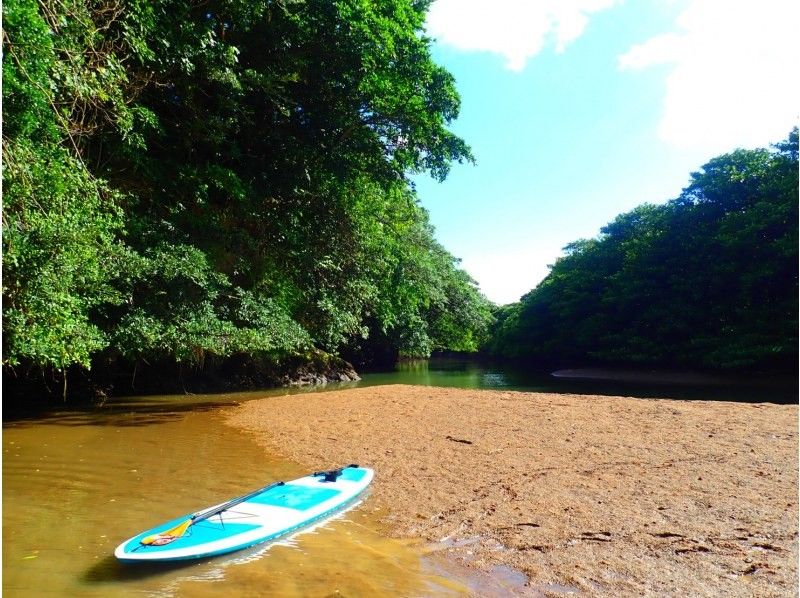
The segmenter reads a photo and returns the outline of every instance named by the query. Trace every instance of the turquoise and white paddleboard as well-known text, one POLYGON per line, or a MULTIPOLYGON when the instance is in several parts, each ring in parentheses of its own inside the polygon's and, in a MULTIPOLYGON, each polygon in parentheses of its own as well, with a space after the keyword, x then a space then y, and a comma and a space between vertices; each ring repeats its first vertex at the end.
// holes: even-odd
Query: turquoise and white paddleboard
POLYGON ((278 482, 237 498, 165 523, 143 532, 125 541, 116 548, 114 556, 125 562, 188 560, 224 554, 276 539, 330 516, 355 501, 369 485, 375 475, 372 469, 350 465, 339 469, 316 473, 288 482, 278 482))

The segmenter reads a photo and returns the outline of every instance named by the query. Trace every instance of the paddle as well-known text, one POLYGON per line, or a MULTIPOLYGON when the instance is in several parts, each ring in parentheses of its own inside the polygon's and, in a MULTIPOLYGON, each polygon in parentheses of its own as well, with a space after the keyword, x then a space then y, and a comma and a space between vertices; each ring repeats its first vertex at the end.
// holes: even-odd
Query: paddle
POLYGON ((231 500, 219 506, 206 511, 195 514, 169 530, 148 536, 140 540, 140 544, 151 546, 161 546, 172 542, 183 536, 192 525, 221 513, 257 495, 276 487, 284 485, 284 482, 279 481, 269 485, 240 497, 231 500))

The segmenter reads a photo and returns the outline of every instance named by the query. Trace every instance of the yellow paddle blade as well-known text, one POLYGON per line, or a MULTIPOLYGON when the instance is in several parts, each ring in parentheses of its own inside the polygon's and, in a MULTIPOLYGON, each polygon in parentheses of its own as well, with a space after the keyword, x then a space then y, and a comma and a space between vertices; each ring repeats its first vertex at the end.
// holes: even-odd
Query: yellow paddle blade
POLYGON ((148 536, 140 540, 140 544, 159 546, 167 544, 183 536, 194 520, 190 518, 169 530, 148 536))

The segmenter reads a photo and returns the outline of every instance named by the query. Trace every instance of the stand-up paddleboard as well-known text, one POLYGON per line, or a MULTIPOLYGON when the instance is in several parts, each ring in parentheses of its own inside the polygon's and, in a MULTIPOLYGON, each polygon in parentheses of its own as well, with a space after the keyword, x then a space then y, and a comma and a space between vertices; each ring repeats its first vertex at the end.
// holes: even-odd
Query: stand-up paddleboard
POLYGON ((125 562, 188 560, 218 555, 242 549, 286 535, 333 514, 354 501, 370 484, 374 474, 371 469, 350 465, 340 469, 318 472, 290 482, 277 482, 245 495, 155 527, 139 534, 120 544, 115 551, 115 557, 125 562))

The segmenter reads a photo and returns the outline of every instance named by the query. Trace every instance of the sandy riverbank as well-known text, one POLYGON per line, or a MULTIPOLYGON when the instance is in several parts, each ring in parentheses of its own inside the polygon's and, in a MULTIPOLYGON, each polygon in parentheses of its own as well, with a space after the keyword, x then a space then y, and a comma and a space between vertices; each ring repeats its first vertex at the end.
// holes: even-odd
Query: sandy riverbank
POLYGON ((356 462, 376 468, 377 476, 370 501, 388 509, 387 531, 395 536, 420 538, 479 569, 504 564, 525 573, 534 589, 579 588, 583 595, 634 596, 797 596, 798 528, 798 405, 747 404, 468 390, 411 386, 383 386, 341 391, 280 397, 245 403, 231 413, 229 424, 256 432, 261 443, 309 467, 356 462))

